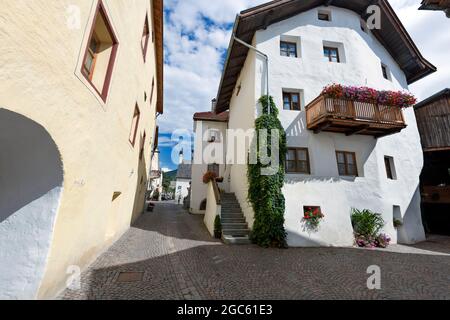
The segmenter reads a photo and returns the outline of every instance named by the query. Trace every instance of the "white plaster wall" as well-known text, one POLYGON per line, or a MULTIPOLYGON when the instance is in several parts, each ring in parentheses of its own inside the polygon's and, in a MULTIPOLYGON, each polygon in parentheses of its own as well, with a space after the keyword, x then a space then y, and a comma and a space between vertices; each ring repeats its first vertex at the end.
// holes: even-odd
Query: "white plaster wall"
MULTIPOLYGON (((254 51, 249 51, 248 56, 237 82, 237 86, 241 86, 239 93, 236 88, 230 101, 229 130, 243 130, 254 129, 254 122, 256 118, 256 107, 259 97, 256 93, 256 64, 260 58, 255 55, 254 51)), ((236 152, 231 152, 227 150, 227 163, 233 163, 230 166, 230 191, 236 194, 236 196, 242 208, 245 217, 251 229, 254 221, 254 214, 253 209, 247 199, 248 191, 247 168, 247 164, 236 164, 237 157, 242 156, 246 157, 245 153, 240 150, 236 152)), ((232 143, 229 136, 228 144, 232 143)), ((248 148, 246 148, 245 152, 248 152, 248 148)))
POLYGON ((150 164, 151 137, 155 131, 157 92, 157 80, 152 102, 144 99, 144 92, 150 97, 152 79, 156 74, 155 43, 150 43, 145 64, 142 54, 141 39, 146 12, 152 21, 151 0, 103 0, 106 10, 119 41, 119 46, 106 104, 81 75, 81 67, 98 0, 60 0, 56 1, 1 1, 0 10, 0 106, 24 115, 45 127, 57 145, 64 163, 64 184, 59 212, 55 224, 54 235, 44 279, 39 290, 38 298, 53 298, 65 287, 67 267, 75 265, 85 268, 116 239, 125 232, 144 207, 145 183, 150 164), (136 102, 140 106, 141 116, 136 145, 132 146, 128 140, 134 110, 136 102), (143 160, 139 161, 139 146, 145 130, 147 136, 143 160), (68 25, 77 13, 74 8, 79 9, 81 23, 79 28, 68 25), (111 202, 113 192, 123 192, 117 201, 111 202))
MULTIPOLYGON (((317 8, 270 26, 256 33, 255 40, 258 49, 269 55, 270 63, 270 90, 280 110, 280 118, 288 136, 288 147, 309 147, 312 174, 308 176, 287 174, 284 191, 286 198, 286 228, 288 232, 288 243, 292 246, 351 246, 353 241, 350 213, 351 208, 369 209, 382 213, 387 223, 385 230, 396 241, 396 232, 392 224, 394 205, 400 206, 405 221, 402 242, 415 242, 424 240, 425 236, 421 220, 418 192, 419 177, 423 164, 420 140, 413 109, 405 110, 405 119, 409 127, 398 134, 376 140, 372 137, 356 135, 348 137, 342 134, 326 133, 315 134, 307 130, 304 106, 319 95, 323 87, 334 82, 349 85, 366 85, 373 88, 394 90, 407 89, 406 79, 402 71, 386 50, 372 35, 364 33, 360 28, 359 16, 352 11, 328 6, 332 11, 332 23, 317 20, 317 8), (339 177, 335 154, 336 150, 356 152, 360 177, 355 179, 339 177), (302 227, 303 206, 322 206, 325 217, 318 232, 309 234, 302 227), (282 110, 282 89, 304 90, 302 112, 282 110), (300 58, 280 57, 279 44, 281 35, 300 37, 300 58), (345 63, 330 63, 323 60, 323 41, 342 43, 345 51, 345 63), (392 182, 387 179, 384 164, 384 155, 394 157, 398 180, 392 182), (383 78, 380 64, 381 60, 391 70, 392 82, 383 78)), ((248 127, 255 117, 245 108, 253 108, 258 97, 262 96, 265 83, 264 63, 250 54, 240 77, 250 77, 254 74, 251 65, 256 62, 255 93, 253 97, 239 98, 233 97, 230 110, 230 127, 248 127)), ((244 170, 233 167, 231 185, 241 201, 246 196, 244 170)))
POLYGON ((203 214, 206 212, 200 210, 200 206, 203 200, 207 199, 207 185, 203 183, 203 175, 207 172, 208 164, 217 163, 219 166, 220 176, 224 177, 224 182, 218 186, 226 191, 228 190, 229 167, 225 163, 225 156, 227 140, 227 130, 228 124, 224 122, 204 121, 195 121, 194 124, 195 135, 194 148, 194 163, 192 166, 192 177, 191 204, 190 212, 194 214, 203 214), (207 141, 208 139, 208 131, 211 129, 219 130, 222 135, 222 139, 218 142, 211 143, 207 141))
POLYGON ((34 299, 43 277, 53 235, 54 225, 59 206, 63 180, 63 171, 59 153, 53 140, 42 126, 18 114, 0 108, 0 260, 0 299, 34 299))
POLYGON ((221 205, 217 205, 213 185, 210 181, 207 186, 207 206, 204 219, 204 223, 211 236, 214 236, 214 224, 216 216, 220 215, 221 213, 221 205))
POLYGON ((181 195, 181 203, 182 203, 184 198, 188 196, 188 189, 190 186, 190 180, 184 179, 177 179, 176 183, 175 198, 175 199, 177 202, 181 195))

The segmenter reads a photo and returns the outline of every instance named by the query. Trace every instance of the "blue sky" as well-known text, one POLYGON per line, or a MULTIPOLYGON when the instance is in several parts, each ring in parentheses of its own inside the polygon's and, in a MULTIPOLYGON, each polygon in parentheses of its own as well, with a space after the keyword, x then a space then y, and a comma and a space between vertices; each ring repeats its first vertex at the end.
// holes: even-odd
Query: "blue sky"
MULTIPOLYGON (((165 0, 165 28, 164 32, 165 60, 165 77, 164 81, 165 89, 165 114, 158 119, 160 127, 160 148, 162 159, 162 166, 165 170, 176 169, 178 163, 173 163, 171 159, 172 149, 176 142, 171 141, 172 131, 179 129, 192 130, 193 126, 192 113, 210 110, 210 100, 216 96, 224 60, 236 14, 245 9, 269 1, 267 0, 165 0)), ((448 56, 450 49, 450 20, 441 12, 418 11, 421 0, 389 0, 391 4, 422 53, 428 60, 438 67, 438 72, 411 85, 410 89, 420 101, 450 85, 450 60, 448 56)))

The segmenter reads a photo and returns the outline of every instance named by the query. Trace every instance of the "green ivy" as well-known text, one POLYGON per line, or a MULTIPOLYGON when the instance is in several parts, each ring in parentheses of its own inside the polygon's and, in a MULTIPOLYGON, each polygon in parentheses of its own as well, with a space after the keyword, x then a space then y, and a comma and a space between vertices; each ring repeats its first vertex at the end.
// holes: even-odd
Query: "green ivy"
POLYGON ((256 134, 251 148, 256 148, 257 156, 257 164, 248 164, 248 179, 249 183, 248 198, 253 208, 255 215, 255 220, 251 238, 254 243, 263 247, 276 247, 283 248, 287 247, 286 238, 287 235, 284 226, 285 199, 282 190, 284 183, 285 170, 284 166, 287 149, 286 142, 286 135, 283 127, 278 118, 278 110, 274 102, 272 97, 263 96, 259 101, 262 106, 262 115, 255 122, 255 128, 257 133, 263 129, 267 129, 268 133, 267 141, 260 141, 258 134, 256 134), (279 164, 278 171, 273 175, 262 175, 261 170, 271 165, 266 166, 261 163, 261 156, 259 152, 261 143, 268 146, 268 155, 271 156, 271 130, 276 129, 280 132, 279 141, 279 164), (270 104, 270 114, 268 109, 270 104))

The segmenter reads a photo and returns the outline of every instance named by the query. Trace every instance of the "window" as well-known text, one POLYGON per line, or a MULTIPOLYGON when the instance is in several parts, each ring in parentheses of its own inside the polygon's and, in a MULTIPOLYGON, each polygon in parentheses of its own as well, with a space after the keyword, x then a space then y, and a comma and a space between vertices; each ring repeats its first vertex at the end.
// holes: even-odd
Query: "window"
POLYGON ((300 93, 283 92, 283 109, 286 110, 292 110, 299 111, 301 110, 300 97, 300 93))
POLYGON ((390 80, 390 76, 387 66, 383 64, 381 64, 382 73, 384 78, 388 80, 390 80))
POLYGON ((209 164, 208 167, 207 171, 210 172, 214 172, 218 178, 220 174, 220 166, 217 164, 209 164))
POLYGON ((338 48, 332 47, 324 47, 324 57, 326 61, 331 62, 335 62, 340 63, 339 52, 338 48))
POLYGON ((209 129, 209 135, 208 142, 221 142, 221 132, 217 129, 209 129))
POLYGON ((310 168, 309 153, 307 148, 289 148, 286 157, 286 173, 295 173, 310 174, 310 168))
POLYGON ((331 21, 331 13, 329 12, 320 10, 318 13, 318 19, 324 21, 331 21))
POLYGON ((386 170, 387 178, 391 180, 396 180, 396 175, 394 162, 394 158, 386 156, 385 155, 384 160, 386 170))
POLYGON ((81 72, 105 103, 107 97, 111 80, 113 68, 117 54, 118 42, 113 30, 102 1, 99 1, 92 27, 86 47, 81 69, 81 72))
POLYGON ((146 133, 144 130, 144 134, 142 140, 140 152, 139 159, 142 160, 144 154, 145 148, 146 137, 146 133))
POLYGON ((140 112, 137 104, 136 104, 133 116, 131 129, 129 139, 130 143, 134 146, 136 141, 137 132, 139 124, 140 116, 140 112))
POLYGON ((358 176, 357 164, 356 159, 356 154, 352 152, 337 151, 336 153, 339 175, 342 176, 358 176))
POLYGON ((99 43, 100 45, 98 38, 94 33, 89 44, 87 51, 87 54, 85 62, 83 66, 83 70, 90 80, 92 80, 92 78, 95 66, 97 56, 99 49, 99 43))
POLYGON ((148 15, 146 15, 143 32, 141 41, 141 45, 144 59, 144 63, 146 61, 146 57, 148 46, 150 35, 149 24, 148 19, 148 15))
POLYGON ((298 57, 297 52, 297 44, 292 42, 281 41, 280 44, 280 54, 281 56, 292 57, 298 57))

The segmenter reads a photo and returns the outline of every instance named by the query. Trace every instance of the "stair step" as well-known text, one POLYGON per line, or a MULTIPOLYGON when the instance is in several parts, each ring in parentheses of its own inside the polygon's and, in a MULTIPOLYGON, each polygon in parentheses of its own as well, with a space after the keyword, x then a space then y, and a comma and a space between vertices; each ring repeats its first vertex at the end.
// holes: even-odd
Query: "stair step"
POLYGON ((225 244, 234 245, 246 245, 251 244, 251 242, 248 236, 238 237, 236 237, 224 235, 222 240, 225 244))
POLYGON ((243 229, 248 230, 248 224, 246 223, 222 223, 222 229, 233 230, 239 230, 243 229))
POLYGON ((245 218, 222 218, 221 222, 222 222, 223 225, 228 224, 244 223, 245 225, 246 221, 245 218))
POLYGON ((221 216, 222 219, 240 219, 244 218, 243 214, 241 213, 222 213, 221 216))
POLYGON ((223 229, 222 231, 225 236, 247 236, 250 234, 250 230, 248 229, 223 229))

